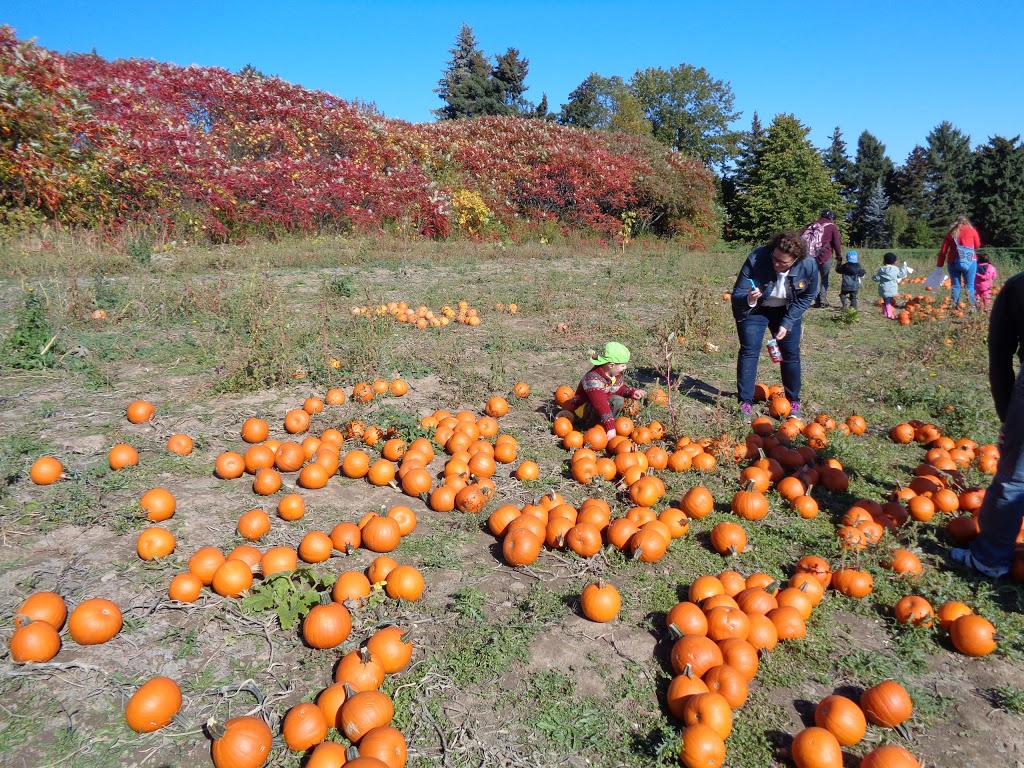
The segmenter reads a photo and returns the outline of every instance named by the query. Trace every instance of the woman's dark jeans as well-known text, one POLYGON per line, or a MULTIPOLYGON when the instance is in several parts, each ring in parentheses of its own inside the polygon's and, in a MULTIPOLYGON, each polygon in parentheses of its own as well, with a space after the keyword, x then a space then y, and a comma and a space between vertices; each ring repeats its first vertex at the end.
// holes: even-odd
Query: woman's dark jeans
MULTIPOLYGON (((756 381, 759 361, 766 330, 770 330, 773 336, 778 330, 786 311, 786 306, 774 307, 760 307, 736 322, 740 346, 737 363, 738 401, 751 402, 756 381)), ((778 344, 784 361, 780 364, 782 381, 787 399, 797 402, 800 398, 801 379, 800 342, 803 320, 798 320, 778 344)))
POLYGON ((995 474, 985 494, 978 518, 980 533, 969 546, 973 556, 984 565, 999 569, 1009 569, 1014 558, 1016 540, 1024 520, 1024 370, 1017 377, 1011 398, 1006 420, 1000 432, 1000 456, 995 474))

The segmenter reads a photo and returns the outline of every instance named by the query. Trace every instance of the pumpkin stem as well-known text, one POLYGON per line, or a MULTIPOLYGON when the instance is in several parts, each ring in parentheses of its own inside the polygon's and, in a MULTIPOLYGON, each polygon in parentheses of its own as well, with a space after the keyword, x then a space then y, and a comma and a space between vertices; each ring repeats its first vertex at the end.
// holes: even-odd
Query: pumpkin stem
POLYGON ((743 486, 743 490, 747 491, 751 491, 755 490, 755 483, 753 479, 749 479, 743 486))
POLYGON ((409 629, 405 630, 400 637, 401 642, 406 643, 410 642, 412 638, 415 629, 415 625, 411 625, 409 629))
POLYGON ((429 504, 429 492, 425 491, 417 495, 424 504, 429 504))
POLYGON ((672 640, 677 640, 683 637, 684 633, 674 624, 669 624, 667 628, 669 635, 672 640))
POLYGON ((690 663, 687 663, 681 673, 683 675, 690 678, 694 677, 694 674, 692 666, 690 663))
POLYGON ((334 601, 330 592, 325 591, 320 593, 319 594, 320 605, 326 605, 334 601))
POLYGON ((354 745, 347 747, 345 754, 347 762, 353 762, 360 757, 359 749, 354 745))
POLYGON ((216 741, 222 738, 226 732, 224 725, 215 721, 216 720, 212 717, 204 724, 204 729, 207 735, 211 740, 216 741))
POLYGON ((812 489, 814 488, 814 484, 810 484, 806 487, 804 495, 809 496, 811 496, 812 489))
POLYGON ((368 648, 361 646, 358 650, 361 660, 364 664, 368 663, 371 659, 371 654, 368 648))
POLYGON ((357 692, 351 687, 350 683, 346 682, 342 684, 346 695, 346 701, 352 698, 357 692))

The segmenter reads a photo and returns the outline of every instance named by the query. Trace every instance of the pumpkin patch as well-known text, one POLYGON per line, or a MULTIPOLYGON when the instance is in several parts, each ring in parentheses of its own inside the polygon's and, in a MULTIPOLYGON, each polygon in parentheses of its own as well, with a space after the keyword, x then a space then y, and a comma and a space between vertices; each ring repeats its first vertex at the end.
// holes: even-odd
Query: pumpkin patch
MULTIPOLYGON (((130 753, 173 748, 183 764, 411 765, 445 762, 473 764, 494 760, 495 732, 538 764, 559 764, 571 753, 596 765, 824 765, 905 759, 944 765, 931 728, 946 715, 933 684, 906 653, 968 676, 1011 662, 1021 637, 1016 616, 942 561, 946 549, 978 535, 978 518, 999 453, 992 431, 968 429, 981 419, 903 401, 904 391, 831 400, 826 413, 808 396, 797 413, 777 383, 758 384, 756 413, 742 418, 694 384, 700 363, 727 368, 734 362, 696 344, 672 340, 671 354, 687 361, 684 385, 651 334, 632 343, 647 398, 622 404, 614 434, 558 407, 574 393, 574 366, 535 367, 504 328, 527 328, 544 309, 538 298, 477 296, 472 307, 440 296, 399 309, 398 293, 381 294, 355 312, 343 305, 325 337, 302 351, 302 375, 287 367, 288 384, 246 395, 201 392, 191 402, 163 388, 146 389, 152 417, 126 424, 129 402, 114 403, 109 434, 78 445, 41 443, 18 460, 11 485, 29 522, 45 507, 74 510, 75 540, 102 542, 103 562, 29 578, 21 565, 4 641, 15 669, 38 665, 27 684, 37 687, 53 665, 83 665, 106 707, 125 707, 120 736, 130 753), (911 732, 904 754, 880 745, 911 732), (99 677, 117 659, 123 680, 99 677), (409 363, 394 365, 395 344, 409 363), (375 360, 354 366, 356 351, 375 360)), ((912 325, 892 333, 916 333, 932 313, 909 309, 912 325)), ((556 333, 559 345, 578 343, 575 323, 556 333)), ((39 547, 43 534, 24 522, 19 529, 39 547)))

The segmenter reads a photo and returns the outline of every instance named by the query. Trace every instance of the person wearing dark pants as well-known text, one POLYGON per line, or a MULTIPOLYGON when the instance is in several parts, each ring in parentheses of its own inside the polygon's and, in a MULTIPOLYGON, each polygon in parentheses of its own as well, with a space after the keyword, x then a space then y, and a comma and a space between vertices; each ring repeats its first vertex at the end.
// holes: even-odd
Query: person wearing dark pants
POLYGON ((1024 364, 1015 375, 1013 368, 1013 358, 1017 355, 1019 363, 1024 363, 1024 271, 1008 280, 997 296, 992 308, 989 330, 989 381, 995 408, 1001 422, 998 447, 1000 452, 996 472, 985 494, 978 518, 979 534, 967 548, 952 549, 950 559, 956 564, 993 579, 1007 576, 1013 564, 1017 537, 1024 522, 1024 364))
POLYGON ((731 303, 740 345, 737 361, 737 396, 741 410, 746 416, 752 412, 753 393, 764 334, 767 329, 777 341, 782 355, 781 376, 787 399, 792 402, 792 414, 799 415, 802 380, 800 349, 803 316, 818 293, 818 271, 815 262, 807 254, 805 243, 797 232, 785 231, 777 234, 768 244, 757 249, 750 254, 741 269, 732 292, 731 303))
POLYGON ((842 264, 842 251, 841 236, 835 221, 835 213, 827 208, 817 220, 808 225, 801 234, 807 248, 809 257, 818 265, 818 291, 814 303, 815 307, 830 307, 827 297, 829 282, 829 273, 832 267, 833 257, 837 266, 842 264))
POLYGON ((840 304, 842 309, 846 309, 848 305, 854 310, 858 309, 858 293, 866 272, 859 262, 859 254, 851 249, 846 255, 845 263, 838 264, 836 268, 837 273, 841 275, 842 279, 840 294, 840 304))

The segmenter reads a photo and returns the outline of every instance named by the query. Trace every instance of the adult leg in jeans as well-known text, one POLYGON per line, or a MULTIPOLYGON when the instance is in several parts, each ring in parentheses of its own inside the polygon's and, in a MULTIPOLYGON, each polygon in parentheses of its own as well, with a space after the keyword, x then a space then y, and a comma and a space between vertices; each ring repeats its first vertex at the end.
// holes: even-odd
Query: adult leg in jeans
POLYGON ((819 289, 816 304, 823 306, 828 306, 827 298, 827 294, 831 264, 831 258, 822 264, 818 264, 819 276, 819 289))
POLYGON ((975 260, 970 262, 968 269, 962 271, 969 301, 972 307, 976 307, 976 298, 974 286, 977 269, 977 261, 975 260))
MULTIPOLYGON (((782 381, 787 399, 791 401, 799 401, 802 381, 802 377, 800 353, 800 342, 802 331, 802 320, 798 320, 779 343, 779 347, 783 359, 780 365, 782 381)), ((778 313, 778 319, 773 318, 774 322, 769 326, 774 334, 777 331, 784 313, 784 309, 778 313)))
POLYGON ((970 546, 972 556, 980 563, 996 569, 1009 569, 1013 561, 1015 549, 1015 541, 1024 520, 1024 373, 1017 376, 1006 419, 1001 431, 1000 457, 995 475, 986 492, 979 516, 980 533, 970 546))
POLYGON ((951 298, 954 306, 959 305, 961 290, 961 279, 963 274, 956 262, 955 256, 948 264, 948 272, 951 283, 951 298))
POLYGON ((736 321, 737 330, 740 346, 737 361, 737 378, 738 400, 742 402, 752 402, 758 367, 758 363, 765 332, 768 327, 768 319, 765 315, 757 312, 752 313, 736 321))

